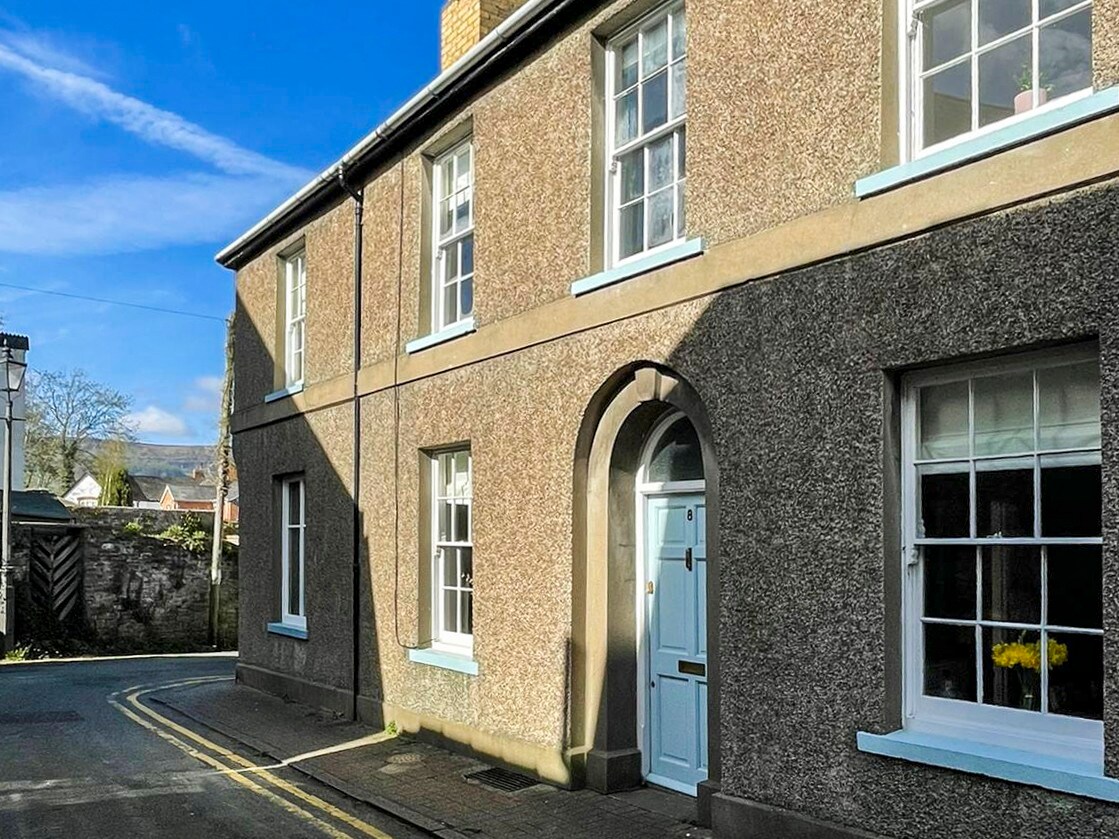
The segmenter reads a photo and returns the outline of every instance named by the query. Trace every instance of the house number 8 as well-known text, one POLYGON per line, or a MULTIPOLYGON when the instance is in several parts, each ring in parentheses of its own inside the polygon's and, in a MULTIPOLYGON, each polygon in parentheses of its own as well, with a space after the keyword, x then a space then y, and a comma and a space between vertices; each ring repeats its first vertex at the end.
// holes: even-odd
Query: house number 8
POLYGON ((687 511, 687 521, 692 521, 694 517, 694 513, 693 509, 689 508, 687 511))

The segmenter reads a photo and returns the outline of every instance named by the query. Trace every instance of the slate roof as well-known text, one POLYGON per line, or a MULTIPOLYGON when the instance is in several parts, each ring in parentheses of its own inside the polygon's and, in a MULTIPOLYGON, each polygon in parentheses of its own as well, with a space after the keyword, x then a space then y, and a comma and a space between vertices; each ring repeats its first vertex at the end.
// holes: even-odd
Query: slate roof
MULTIPOLYGON (((13 521, 37 521, 68 522, 72 520, 72 515, 63 503, 51 492, 44 490, 30 490, 28 491, 15 491, 11 494, 13 498, 12 515, 13 521)), ((0 492, 0 508, 3 504, 3 496, 0 492)))
POLYGON ((205 501, 214 501, 216 497, 216 486, 202 483, 191 483, 167 481, 164 486, 170 491, 172 497, 178 501, 190 501, 194 502, 205 501))
POLYGON ((133 502, 159 502, 164 489, 168 483, 168 479, 163 477, 142 475, 128 475, 132 493, 133 502))

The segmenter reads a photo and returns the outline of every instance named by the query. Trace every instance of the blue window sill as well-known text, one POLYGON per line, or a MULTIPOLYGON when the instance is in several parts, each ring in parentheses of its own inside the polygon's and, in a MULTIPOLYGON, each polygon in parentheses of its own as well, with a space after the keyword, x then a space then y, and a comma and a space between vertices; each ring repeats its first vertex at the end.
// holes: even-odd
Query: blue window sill
POLYGON ((408 650, 408 657, 410 661, 470 675, 477 675, 479 670, 477 662, 473 659, 465 656, 427 648, 408 650))
POLYGON ((304 387, 302 382, 268 394, 264 398, 264 403, 271 403, 294 395, 303 391, 304 387))
POLYGON ((939 173, 977 159, 989 156, 1008 147, 1029 141, 1119 109, 1119 87, 1112 87, 982 135, 934 153, 860 179, 855 184, 855 197, 864 198, 925 177, 939 173))
POLYGON ((438 332, 409 341, 405 347, 406 353, 411 354, 476 331, 475 321, 473 317, 469 317, 438 332))
POLYGON ((272 622, 267 624, 266 628, 268 633, 290 637, 302 640, 306 640, 308 636, 306 628, 300 628, 277 622, 272 622))
POLYGON ((705 251, 705 241, 701 238, 693 238, 663 250, 576 281, 570 286, 570 293, 575 297, 692 257, 701 254, 705 251))
POLYGON ((862 752, 990 777, 1016 783, 1026 784, 1064 793, 1111 802, 1119 802, 1119 780, 1104 776, 1088 762, 1062 759, 947 737, 901 730, 885 735, 878 735, 862 732, 857 733, 857 747, 862 752))

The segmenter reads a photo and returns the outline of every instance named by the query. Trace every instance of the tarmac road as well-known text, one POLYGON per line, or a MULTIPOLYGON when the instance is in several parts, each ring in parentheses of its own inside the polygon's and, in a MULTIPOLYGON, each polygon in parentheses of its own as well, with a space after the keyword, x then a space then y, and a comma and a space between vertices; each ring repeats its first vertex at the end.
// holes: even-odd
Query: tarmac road
POLYGON ((261 837, 371 837, 375 839, 416 839, 427 835, 380 812, 350 800, 288 768, 258 771, 263 759, 208 731, 181 719, 171 719, 166 707, 153 712, 137 692, 141 686, 152 687, 195 678, 232 677, 235 659, 229 657, 186 656, 10 665, 0 666, 0 837, 61 837, 71 839, 82 837, 261 837))

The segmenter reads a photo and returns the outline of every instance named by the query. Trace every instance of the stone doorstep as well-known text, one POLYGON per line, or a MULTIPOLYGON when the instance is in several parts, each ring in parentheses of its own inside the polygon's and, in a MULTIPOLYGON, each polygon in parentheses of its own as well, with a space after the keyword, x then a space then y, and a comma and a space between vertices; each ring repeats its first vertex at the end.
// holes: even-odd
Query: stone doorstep
MULTIPOLYGON (((325 771, 300 763, 287 764, 289 767, 353 799, 369 805, 414 827, 444 839, 473 839, 467 835, 393 800, 374 794, 363 788, 325 771)), ((176 704, 173 700, 161 698, 153 695, 151 701, 169 708, 177 713, 274 761, 281 762, 287 759, 277 747, 252 736, 235 730, 217 721, 205 718, 176 704)))

